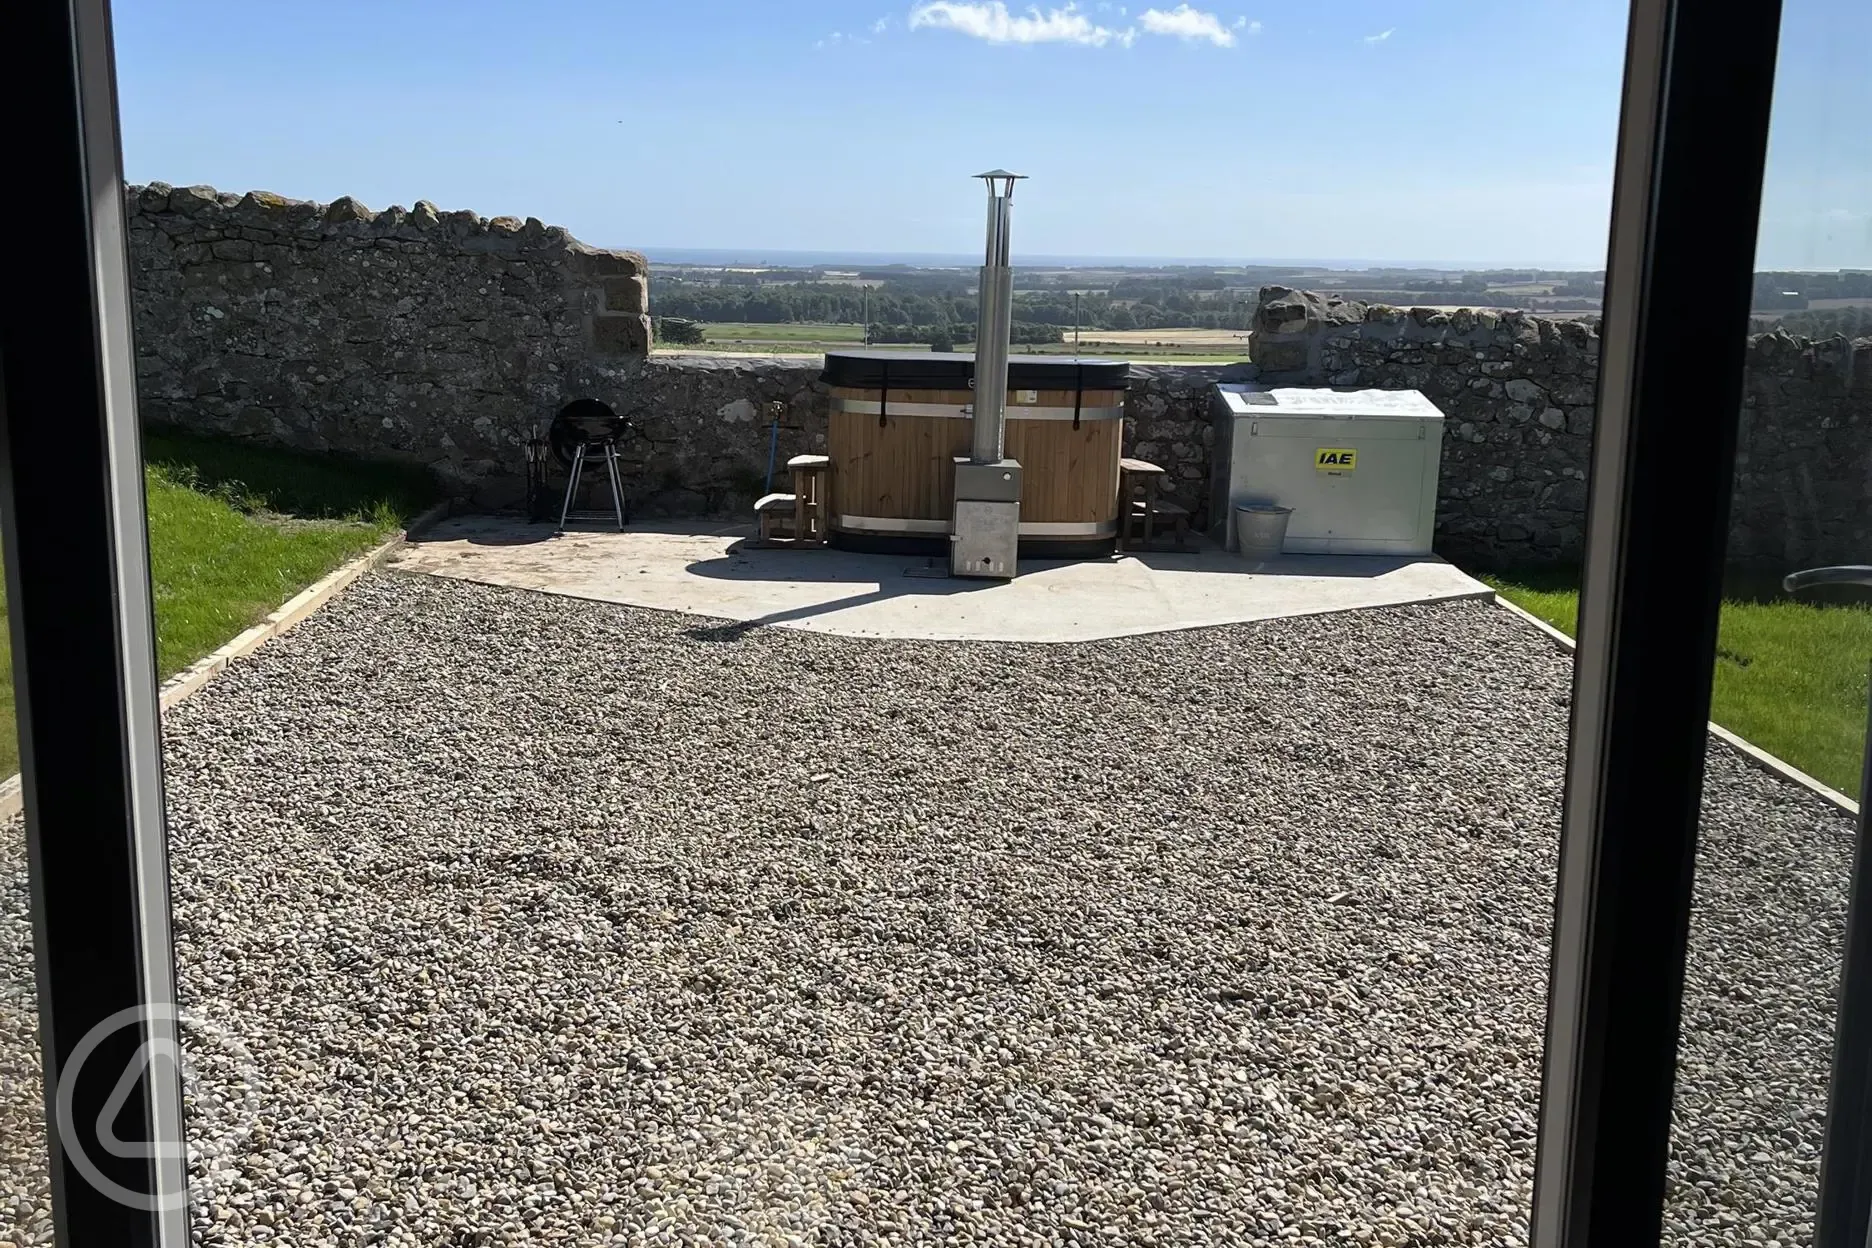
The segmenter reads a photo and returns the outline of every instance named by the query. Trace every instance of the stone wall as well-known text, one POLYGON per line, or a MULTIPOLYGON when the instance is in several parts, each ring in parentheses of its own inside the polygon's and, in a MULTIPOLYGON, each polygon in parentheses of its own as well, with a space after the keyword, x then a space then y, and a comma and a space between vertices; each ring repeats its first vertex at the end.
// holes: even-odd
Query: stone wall
MULTIPOLYGON (((1262 291, 1250 354, 1264 383, 1421 390, 1447 415, 1438 515, 1438 549, 1471 560, 1518 563, 1576 559, 1582 544, 1599 350, 1596 322, 1542 318, 1516 312, 1403 310, 1270 286, 1262 291)), ((1811 562, 1862 562, 1872 549, 1872 362, 1872 340, 1806 340, 1770 333, 1753 338, 1749 349, 1730 554, 1733 563, 1783 566, 1811 562)), ((1696 438, 1702 413, 1684 412, 1684 437, 1696 438)))
MULTIPOLYGON (((522 488, 523 442, 572 397, 599 397, 630 418, 643 435, 624 448, 628 488, 645 514, 694 514, 743 510, 765 486, 771 424, 780 420, 777 459, 825 446, 826 398, 817 357, 650 355, 646 262, 637 253, 594 249, 536 220, 439 211, 427 202, 373 212, 349 197, 324 205, 258 192, 240 195, 154 184, 127 190, 140 405, 144 420, 292 447, 410 460, 432 467, 452 493, 491 505, 513 502, 522 488)), ((1227 369, 1141 369, 1126 441, 1172 468, 1168 494, 1196 508, 1204 503, 1210 441, 1205 387, 1227 369)))
MULTIPOLYGON (((424 462, 458 495, 498 505, 519 494, 525 437, 573 397, 598 397, 632 419, 644 435, 625 449, 629 489, 645 515, 742 511, 764 487, 772 425, 779 420, 777 459, 825 446, 826 398, 817 357, 650 355, 646 262, 637 253, 597 250, 540 221, 438 212, 430 203, 373 213, 349 198, 327 205, 156 184, 127 191, 140 396, 144 419, 278 444, 424 462)), ((1167 494, 1206 526, 1213 440, 1208 387, 1220 380, 1421 390, 1447 414, 1437 542, 1450 555, 1507 563, 1574 559, 1581 546, 1599 342, 1594 325, 1509 312, 1401 310, 1269 286, 1258 305, 1250 364, 1223 366, 1134 365, 1126 419, 1126 451, 1168 468, 1167 494)), ((1750 346, 1731 558, 1779 565, 1866 559, 1872 538, 1872 344, 1760 336, 1750 346)), ((1684 412, 1685 437, 1696 437, 1699 413, 1684 412)))
MULTIPOLYGON (((779 419, 776 460, 781 466, 793 454, 825 450, 829 393, 819 379, 823 364, 818 356, 715 355, 699 354, 654 354, 642 368, 592 392, 632 419, 644 436, 624 449, 625 468, 635 494, 648 512, 682 514, 718 513, 746 508, 764 487, 772 423, 779 419)), ((1135 366, 1126 407, 1125 451, 1162 463, 1170 472, 1162 494, 1199 514, 1206 504, 1213 429, 1209 414, 1209 387, 1218 380, 1241 380, 1253 374, 1247 366, 1135 366)))
POLYGON ((1872 340, 1835 338, 1814 342, 1781 334, 1764 334, 1751 341, 1739 433, 1736 486, 1729 554, 1733 562, 1768 565, 1784 570, 1806 565, 1872 562, 1872 340))
POLYGON ((656 354, 635 376, 593 393, 630 419, 642 436, 623 448, 626 482, 639 506, 651 514, 719 514, 746 510, 763 491, 772 439, 776 488, 785 489, 785 460, 796 454, 825 451, 829 392, 818 380, 822 367, 819 357, 793 356, 656 354), (771 429, 779 421, 777 440, 771 429))
POLYGON ((640 369, 649 347, 646 262, 637 253, 597 250, 538 220, 439 211, 428 202, 374 213, 348 197, 323 206, 259 192, 242 195, 154 184, 127 190, 140 407, 145 419, 290 446, 415 460, 430 465, 451 489, 467 495, 517 471, 518 448, 530 424, 549 419, 570 393, 627 379, 640 369))

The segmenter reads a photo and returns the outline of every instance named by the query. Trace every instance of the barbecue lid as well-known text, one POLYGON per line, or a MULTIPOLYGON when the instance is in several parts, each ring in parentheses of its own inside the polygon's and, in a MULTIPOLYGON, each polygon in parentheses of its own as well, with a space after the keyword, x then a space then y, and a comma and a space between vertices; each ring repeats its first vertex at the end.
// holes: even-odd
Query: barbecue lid
MULTIPOLYGON (((871 389, 883 388, 968 389, 974 373, 974 355, 970 352, 922 352, 887 350, 827 352, 821 380, 828 385, 871 389)), ((1008 389, 1128 389, 1129 365, 1126 361, 1084 357, 1076 359, 1057 355, 1010 355, 1008 389)))
POLYGON ((580 398, 570 402, 557 413, 548 429, 548 440, 552 453, 561 466, 569 469, 574 462, 576 449, 582 445, 591 446, 622 439, 633 431, 629 421, 617 415, 609 405, 591 398, 580 398))

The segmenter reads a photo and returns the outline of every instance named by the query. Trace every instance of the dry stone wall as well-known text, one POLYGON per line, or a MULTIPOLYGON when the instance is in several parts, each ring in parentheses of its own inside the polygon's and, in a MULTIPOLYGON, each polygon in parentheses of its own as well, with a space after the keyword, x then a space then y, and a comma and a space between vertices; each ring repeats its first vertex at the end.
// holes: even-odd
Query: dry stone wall
MULTIPOLYGON (((536 220, 440 211, 426 202, 374 212, 350 198, 322 205, 255 191, 244 195, 154 184, 127 189, 140 404, 145 420, 293 447, 426 463, 456 494, 495 506, 513 501, 521 489, 524 441, 572 397, 598 397, 631 419, 642 435, 623 448, 629 488, 646 514, 695 514, 743 509, 764 489, 774 422, 778 420, 777 460, 825 446, 826 395, 817 358, 649 354, 647 264, 637 252, 599 250, 536 220)), ((1200 507, 1208 471, 1207 384, 1240 369, 1141 369, 1126 442, 1172 466, 1167 496, 1200 507)))
MULTIPOLYGON (((1250 348, 1261 379, 1266 383, 1421 390, 1446 413, 1437 546, 1448 554, 1498 563, 1576 560, 1582 544, 1599 352, 1596 323, 1501 312, 1372 306, 1271 286, 1262 292, 1250 348)), ((1748 357, 1730 551, 1733 563, 1784 566, 1808 562, 1864 561, 1872 544, 1872 340, 1811 342, 1777 333, 1754 337, 1748 357)), ((1693 439, 1716 413, 1684 411, 1682 437, 1693 439)))
POLYGON ((290 446, 417 460, 431 466, 450 487, 467 495, 516 472, 517 449, 531 424, 549 418, 570 392, 629 379, 642 365, 650 344, 645 260, 636 253, 595 249, 537 220, 439 211, 427 201, 374 213, 349 197, 323 205, 257 192, 240 195, 154 184, 127 190, 140 405, 145 419, 290 446))
MULTIPOLYGON (((651 354, 646 262, 637 252, 597 250, 538 220, 439 211, 427 202, 373 213, 350 198, 324 204, 152 184, 127 190, 140 399, 145 419, 294 447, 412 460, 431 466, 455 494, 496 505, 518 496, 526 436, 572 398, 598 397, 631 418, 642 436, 625 448, 629 487, 644 514, 720 513, 744 509, 765 486, 772 429, 774 459, 825 447, 827 399, 817 358, 651 354)), ((1271 286, 1261 293, 1249 363, 1229 366, 1136 365, 1126 407, 1126 451, 1167 467, 1166 493, 1206 526, 1214 440, 1208 388, 1220 380, 1421 390, 1447 414, 1439 506, 1438 547, 1460 557, 1507 563, 1575 559, 1581 547, 1599 344, 1594 325, 1509 312, 1400 310, 1271 286)), ((1731 556, 1741 563, 1862 562, 1872 546, 1872 343, 1763 335, 1750 344, 1731 556)), ((1683 412, 1685 438, 1711 414, 1683 412)))
MULTIPOLYGON (((658 353, 640 370, 593 393, 632 419, 643 435, 623 450, 627 474, 648 511, 679 514, 733 511, 747 507, 765 486, 770 443, 775 447, 776 481, 784 479, 784 463, 792 454, 825 451, 829 393, 820 380, 820 357, 658 353)), ((1209 414, 1209 388, 1215 381, 1247 379, 1254 371, 1246 365, 1162 367, 1135 364, 1126 407, 1125 450, 1162 464, 1170 471, 1162 496, 1191 508, 1199 521, 1206 502, 1214 431, 1209 414)))

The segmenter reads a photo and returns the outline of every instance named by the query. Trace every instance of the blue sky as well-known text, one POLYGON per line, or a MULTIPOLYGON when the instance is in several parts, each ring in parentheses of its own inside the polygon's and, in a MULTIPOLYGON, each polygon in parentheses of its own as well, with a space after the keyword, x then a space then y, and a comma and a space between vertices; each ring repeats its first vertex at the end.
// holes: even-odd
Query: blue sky
MULTIPOLYGON (((374 208, 428 198, 443 208, 539 217, 605 246, 978 253, 982 193, 967 175, 998 165, 1032 175, 1016 196, 1014 248, 1018 255, 1199 256, 1597 267, 1603 262, 1626 9, 1612 0, 1519 0, 1505 4, 1344 0, 1307 6, 1216 2, 1005 6, 990 0, 536 0, 524 6, 480 0, 322 0, 314 6, 255 0, 117 0, 117 48, 126 167, 132 181, 199 182, 325 200, 350 193, 374 208)), ((1872 267, 1872 7, 1846 0, 1788 0, 1759 267, 1872 267)))

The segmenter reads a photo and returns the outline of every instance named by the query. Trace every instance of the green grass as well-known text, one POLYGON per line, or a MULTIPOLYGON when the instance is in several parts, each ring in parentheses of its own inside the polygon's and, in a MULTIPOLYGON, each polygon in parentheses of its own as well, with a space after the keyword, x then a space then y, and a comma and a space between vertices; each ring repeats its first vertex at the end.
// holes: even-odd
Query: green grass
MULTIPOLYGON (((253 447, 241 443, 158 430, 147 432, 144 441, 151 568, 159 674, 164 677, 182 669, 272 612, 289 598, 347 560, 381 542, 409 519, 441 497, 437 487, 424 469, 253 447)), ((0 632, 0 776, 14 774, 18 763, 10 656, 6 634, 0 632)))
POLYGON ((861 343, 864 335, 864 327, 855 324, 813 323, 724 323, 708 322, 701 324, 705 339, 708 343, 741 341, 766 342, 861 343))
MULTIPOLYGON (((1843 594, 1821 604, 1795 600, 1750 578, 1738 578, 1729 586, 1720 616, 1718 650, 1712 689, 1712 720, 1851 797, 1859 793, 1867 710, 1868 660, 1872 658, 1872 608, 1843 594)), ((1568 571, 1482 577, 1507 599, 1572 636, 1577 627, 1577 577, 1568 571)))

